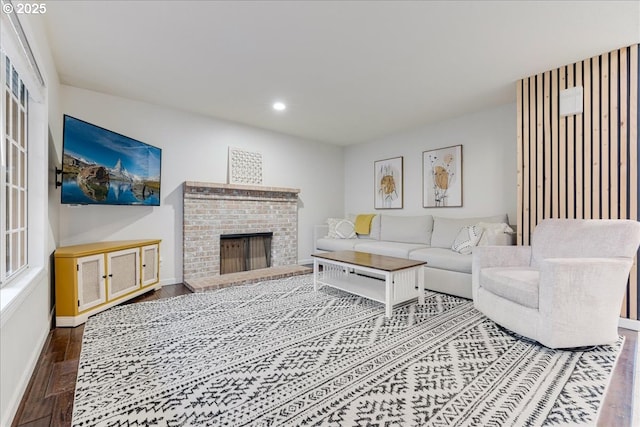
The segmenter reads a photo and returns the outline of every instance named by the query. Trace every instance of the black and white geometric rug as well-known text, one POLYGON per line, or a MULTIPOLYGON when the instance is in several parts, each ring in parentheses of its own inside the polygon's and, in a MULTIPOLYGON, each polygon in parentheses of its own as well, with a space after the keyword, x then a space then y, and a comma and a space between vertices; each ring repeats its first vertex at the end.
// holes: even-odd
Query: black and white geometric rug
POLYGON ((326 287, 315 293, 309 275, 117 307, 90 318, 85 327, 73 411, 73 426, 477 426, 533 426, 594 425, 609 379, 622 345, 622 337, 616 344, 582 352, 553 351, 507 334, 473 308, 472 302, 428 291, 424 306, 413 302, 395 308, 393 319, 384 318, 384 305, 326 287))

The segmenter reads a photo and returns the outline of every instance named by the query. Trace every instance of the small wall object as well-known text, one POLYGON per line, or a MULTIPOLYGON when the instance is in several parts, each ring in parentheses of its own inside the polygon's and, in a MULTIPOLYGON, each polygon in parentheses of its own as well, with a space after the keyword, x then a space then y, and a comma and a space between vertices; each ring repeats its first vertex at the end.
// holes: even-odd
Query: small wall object
POLYGON ((462 144, 450 147, 442 148, 423 152, 423 207, 462 207, 462 144))
POLYGON ((374 209, 403 209, 403 157, 397 157, 388 159, 376 161, 374 163, 374 209))
POLYGON ((245 151, 239 148, 229 147, 228 156, 228 184, 239 184, 262 185, 262 154, 258 152, 245 151))

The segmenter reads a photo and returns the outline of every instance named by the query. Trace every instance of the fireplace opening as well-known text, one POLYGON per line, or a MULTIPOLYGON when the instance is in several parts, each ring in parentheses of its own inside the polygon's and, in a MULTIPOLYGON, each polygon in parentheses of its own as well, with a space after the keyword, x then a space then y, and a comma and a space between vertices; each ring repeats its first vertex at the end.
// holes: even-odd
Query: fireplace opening
POLYGON ((271 267, 271 244, 273 232, 266 232, 262 233, 238 234, 220 235, 220 275, 225 274, 271 267))

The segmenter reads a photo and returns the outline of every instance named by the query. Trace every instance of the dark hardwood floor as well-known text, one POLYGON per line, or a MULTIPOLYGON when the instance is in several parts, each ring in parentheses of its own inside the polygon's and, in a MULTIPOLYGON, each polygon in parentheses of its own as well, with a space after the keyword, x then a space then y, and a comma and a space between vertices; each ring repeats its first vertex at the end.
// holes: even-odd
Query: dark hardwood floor
MULTIPOLYGON (((56 328, 51 331, 39 358, 37 365, 11 427, 23 427, 70 426, 71 420, 76 379, 84 325, 73 328, 56 328)), ((613 374, 613 377, 605 398, 598 423, 601 427, 633 427, 633 385, 635 369, 640 369, 636 364, 638 349, 638 332, 619 328, 619 333, 625 336, 625 344, 613 374)), ((191 293, 183 284, 165 286, 160 290, 147 293, 125 303, 126 304, 159 299, 191 293)))
MULTIPOLYGON (((22 401, 12 424, 13 427, 42 427, 51 426, 62 427, 71 425, 74 394, 84 325, 73 328, 55 328, 50 332, 22 401)), ((160 290, 148 292, 122 304, 126 304, 161 299, 191 293, 189 289, 182 284, 163 286, 160 290)))

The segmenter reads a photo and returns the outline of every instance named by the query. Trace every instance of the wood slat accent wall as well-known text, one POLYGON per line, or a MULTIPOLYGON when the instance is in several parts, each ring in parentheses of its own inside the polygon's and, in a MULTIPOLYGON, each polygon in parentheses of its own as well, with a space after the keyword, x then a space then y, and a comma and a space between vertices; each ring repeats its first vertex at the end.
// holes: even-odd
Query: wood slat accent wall
MULTIPOLYGON (((638 58, 640 44, 621 49, 529 77, 517 82, 517 189, 518 219, 517 241, 519 245, 529 245, 534 228, 543 218, 591 218, 638 219, 638 79, 639 75, 638 58), (584 86, 583 113, 564 117, 559 114, 560 91, 575 86, 584 86)), ((640 316, 638 270, 635 261, 621 312, 621 317, 637 320, 640 316)))

